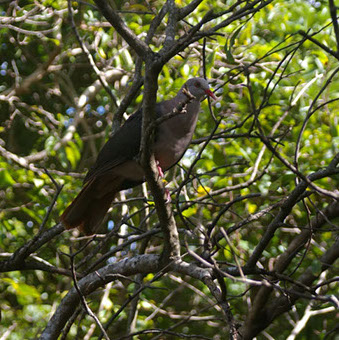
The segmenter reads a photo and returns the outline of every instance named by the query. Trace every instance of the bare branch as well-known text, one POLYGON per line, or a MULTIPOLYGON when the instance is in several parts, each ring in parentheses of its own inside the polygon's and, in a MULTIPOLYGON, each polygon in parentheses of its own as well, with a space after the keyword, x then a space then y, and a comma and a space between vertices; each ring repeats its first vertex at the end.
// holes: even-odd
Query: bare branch
POLYGON ((95 315, 88 305, 86 300, 79 287, 76 275, 74 263, 74 259, 75 255, 74 255, 71 250, 70 260, 71 258, 71 269, 74 286, 80 299, 82 305, 87 314, 93 318, 103 334, 106 340, 110 339, 97 316, 95 315))
MULTIPOLYGON (((253 252, 246 266, 250 267, 254 266, 259 259, 262 253, 267 246, 271 239, 274 235, 275 231, 280 227, 287 215, 288 215, 300 196, 302 195, 308 186, 308 182, 301 181, 296 187, 289 196, 287 200, 282 205, 279 212, 267 228, 262 238, 253 252)), ((334 174, 338 173, 337 168, 333 169, 334 167, 330 166, 323 170, 320 170, 308 176, 308 181, 313 181, 322 178, 330 176, 334 174)), ((338 154, 336 158, 336 162, 338 165, 339 159, 338 154)))
POLYGON ((331 55, 337 59, 339 58, 339 53, 334 51, 325 45, 314 38, 313 39, 313 35, 317 34, 317 32, 311 35, 310 35, 305 32, 301 30, 299 30, 298 33, 312 42, 318 46, 329 54, 331 55))
POLYGON ((96 65, 94 60, 92 56, 84 43, 81 38, 76 27, 74 20, 73 14, 73 10, 71 0, 68 0, 68 6, 69 16, 72 26, 72 28, 80 45, 81 48, 86 55, 88 59, 90 64, 95 72, 102 86, 106 91, 110 97, 115 107, 117 107, 117 102, 115 97, 106 81, 105 77, 102 76, 102 74, 96 65))

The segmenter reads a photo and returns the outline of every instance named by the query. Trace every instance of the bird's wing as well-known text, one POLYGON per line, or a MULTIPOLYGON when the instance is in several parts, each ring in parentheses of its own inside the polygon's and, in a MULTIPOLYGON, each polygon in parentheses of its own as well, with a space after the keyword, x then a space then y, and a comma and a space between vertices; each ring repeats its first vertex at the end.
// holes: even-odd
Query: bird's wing
POLYGON ((132 115, 106 143, 100 152, 94 165, 88 172, 83 182, 86 183, 95 177, 100 176, 115 167, 129 160, 133 160, 138 155, 140 146, 141 137, 142 115, 142 110, 140 109, 132 115))

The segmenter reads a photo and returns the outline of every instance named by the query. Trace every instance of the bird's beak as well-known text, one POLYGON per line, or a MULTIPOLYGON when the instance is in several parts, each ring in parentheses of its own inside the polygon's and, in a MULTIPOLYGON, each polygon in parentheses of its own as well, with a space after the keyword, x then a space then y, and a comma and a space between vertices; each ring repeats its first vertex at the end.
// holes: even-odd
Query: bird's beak
POLYGON ((213 98, 215 101, 217 99, 213 92, 210 90, 205 90, 205 93, 209 96, 213 98))

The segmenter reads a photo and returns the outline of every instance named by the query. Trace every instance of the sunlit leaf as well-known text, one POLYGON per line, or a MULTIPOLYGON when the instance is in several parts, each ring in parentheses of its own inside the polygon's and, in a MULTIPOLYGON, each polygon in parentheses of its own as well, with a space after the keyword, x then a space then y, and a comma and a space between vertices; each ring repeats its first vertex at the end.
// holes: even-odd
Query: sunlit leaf
POLYGON ((7 170, 3 169, 1 170, 0 168, 0 187, 4 187, 15 184, 16 183, 15 181, 7 170))

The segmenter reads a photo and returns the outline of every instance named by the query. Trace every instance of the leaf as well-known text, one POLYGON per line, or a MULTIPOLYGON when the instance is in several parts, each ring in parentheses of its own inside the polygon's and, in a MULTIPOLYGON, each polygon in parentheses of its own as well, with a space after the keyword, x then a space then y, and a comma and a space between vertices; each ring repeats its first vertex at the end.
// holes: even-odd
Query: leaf
POLYGON ((248 202, 247 207, 249 213, 252 214, 257 210, 257 205, 253 204, 248 202))
POLYGON ((53 150, 56 143, 56 139, 53 135, 51 136, 50 136, 46 139, 45 144, 45 148, 49 153, 53 150))
POLYGON ((41 188, 44 184, 45 183, 44 180, 36 178, 34 178, 33 181, 34 185, 38 188, 41 188))
POLYGON ((138 11, 143 12, 147 12, 150 10, 147 7, 141 4, 131 4, 129 7, 130 10, 138 11))
POLYGON ((16 181, 15 181, 7 170, 3 169, 4 170, 0 170, 0 187, 3 187, 10 186, 16 183, 16 181))
POLYGON ((37 210, 38 209, 32 209, 25 207, 23 207, 22 210, 24 212, 30 217, 34 220, 36 220, 39 224, 42 220, 40 215, 39 217, 39 214, 37 210))
POLYGON ((155 202, 152 200, 147 200, 147 204, 150 206, 155 206, 155 202))
POLYGON ((67 156, 66 155, 65 149, 59 149, 58 152, 59 160, 64 168, 68 168, 67 156))
POLYGON ((321 271, 322 265, 320 261, 316 259, 312 261, 311 267, 312 273, 315 275, 319 275, 321 271))
POLYGON ((153 307, 149 302, 145 301, 140 301, 140 305, 143 309, 148 310, 152 310, 153 308, 153 307))
POLYGON ((65 149, 66 156, 71 165, 72 168, 75 169, 77 163, 76 160, 76 156, 73 148, 69 146, 66 146, 65 149))
POLYGON ((109 310, 111 310, 113 308, 113 304, 112 300, 107 297, 104 299, 103 300, 102 305, 104 309, 109 310))
POLYGON ((215 56, 216 52, 215 51, 211 53, 207 56, 206 61, 209 66, 209 67, 214 66, 215 56))
POLYGON ((227 261, 228 261, 232 260, 233 255, 232 254, 230 246, 228 244, 224 247, 223 254, 224 256, 227 261))
POLYGON ((211 191, 211 188, 207 186, 202 186, 200 185, 197 189, 198 197, 204 196, 211 191))
POLYGON ((98 53, 101 58, 106 59, 107 59, 107 56, 103 48, 101 47, 98 48, 98 53))
POLYGON ((214 161, 216 165, 221 165, 225 164, 226 160, 226 159, 223 148, 218 144, 214 144, 213 157, 213 161, 214 161))
POLYGON ((240 26, 231 36, 231 38, 226 40, 226 43, 224 47, 225 52, 227 57, 227 61, 231 63, 235 63, 235 61, 231 51, 235 42, 236 37, 237 37, 243 27, 244 26, 240 26))
POLYGON ((19 303, 22 305, 28 304, 40 299, 40 294, 36 288, 27 284, 20 282, 18 282, 10 278, 3 278, 2 281, 8 283, 15 292, 17 296, 19 303))
POLYGON ((147 274, 147 275, 144 280, 146 281, 144 282, 148 282, 152 280, 153 280, 154 276, 154 274, 152 273, 151 273, 147 274))
POLYGON ((188 218, 195 214, 196 214, 197 210, 197 207, 189 207, 189 208, 182 212, 182 214, 183 216, 188 218))

